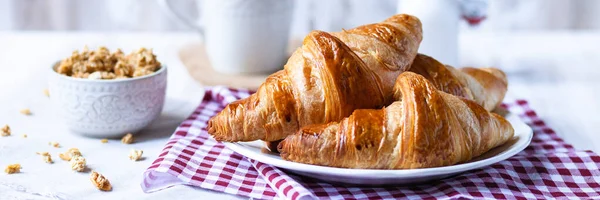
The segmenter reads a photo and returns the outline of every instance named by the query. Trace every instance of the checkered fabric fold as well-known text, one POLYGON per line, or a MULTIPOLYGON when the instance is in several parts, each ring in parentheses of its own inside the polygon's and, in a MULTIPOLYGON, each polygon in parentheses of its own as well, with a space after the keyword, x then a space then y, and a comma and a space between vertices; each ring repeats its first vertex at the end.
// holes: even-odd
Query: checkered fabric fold
POLYGON ((395 198, 437 198, 448 199, 467 198, 471 199, 492 198, 499 199, 600 198, 600 156, 590 151, 578 151, 564 141, 540 119, 524 100, 508 101, 502 106, 513 113, 517 113, 534 131, 534 136, 530 145, 523 151, 508 159, 484 168, 474 170, 449 178, 426 184, 406 186, 365 187, 337 185, 287 173, 275 167, 247 158, 228 149, 210 137, 205 129, 208 119, 224 108, 227 104, 250 95, 249 91, 218 87, 208 88, 203 101, 194 113, 178 127, 158 157, 143 175, 142 189, 146 192, 152 192, 176 185, 184 184, 232 194, 262 199, 271 199, 276 198, 297 199, 332 198, 336 199, 395 198))

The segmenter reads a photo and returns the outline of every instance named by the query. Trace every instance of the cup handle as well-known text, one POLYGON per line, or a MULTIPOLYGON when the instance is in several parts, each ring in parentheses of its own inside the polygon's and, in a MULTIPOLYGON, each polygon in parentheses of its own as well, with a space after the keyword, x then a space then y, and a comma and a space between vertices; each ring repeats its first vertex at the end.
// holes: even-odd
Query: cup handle
POLYGON ((182 22, 192 28, 200 32, 200 33, 203 37, 204 35, 203 27, 196 22, 196 21, 185 16, 180 13, 175 11, 171 5, 169 0, 157 0, 159 4, 166 14, 175 19, 182 22))

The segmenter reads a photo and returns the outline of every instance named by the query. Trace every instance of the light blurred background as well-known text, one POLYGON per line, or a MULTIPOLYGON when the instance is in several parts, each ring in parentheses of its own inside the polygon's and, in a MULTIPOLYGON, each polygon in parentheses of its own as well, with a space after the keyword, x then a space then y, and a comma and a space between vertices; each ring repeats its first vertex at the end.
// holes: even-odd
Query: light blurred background
MULTIPOLYGON (((165 15, 156 0, 6 0, 0 0, 0 30, 33 30, 70 31, 189 31, 193 29, 165 15)), ((544 30, 552 31, 561 30, 579 30, 600 29, 600 0, 491 0, 489 4, 487 18, 483 23, 475 27, 468 26, 464 23, 460 28, 475 31, 499 31, 544 30)), ((310 0, 296 0, 292 30, 290 34, 294 37, 301 37, 313 29, 333 31, 382 20, 396 12, 397 0, 330 0, 326 1, 310 0)), ((176 0, 171 4, 183 13, 187 13, 193 17, 197 15, 197 1, 191 0, 176 0)))

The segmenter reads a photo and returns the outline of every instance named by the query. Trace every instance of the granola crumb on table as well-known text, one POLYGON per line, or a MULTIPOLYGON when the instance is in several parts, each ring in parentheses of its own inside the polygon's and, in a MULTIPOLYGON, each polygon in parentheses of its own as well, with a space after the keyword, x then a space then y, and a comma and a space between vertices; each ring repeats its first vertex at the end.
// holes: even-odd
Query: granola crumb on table
POLYGON ((69 162, 71 166, 71 169, 75 171, 82 172, 85 170, 86 166, 86 160, 84 157, 80 156, 73 156, 69 162))
POLYGON ((3 136, 10 136, 11 134, 11 130, 9 126, 7 125, 3 126, 0 130, 0 135, 3 136))
POLYGON ((6 172, 4 173, 10 174, 19 173, 21 168, 22 168, 20 164, 11 164, 7 166, 4 171, 6 172))
POLYGON ((82 156, 82 155, 79 149, 77 148, 71 148, 66 152, 71 152, 69 153, 73 156, 82 156))
POLYGON ((101 174, 93 170, 90 176, 90 179, 94 186, 100 190, 105 191, 111 191, 112 189, 112 187, 108 179, 106 178, 101 174))
POLYGON ((47 88, 43 90, 44 95, 48 97, 50 96, 49 90, 47 88))
POLYGON ((20 109, 20 113, 24 115, 31 115, 31 113, 30 109, 26 108, 21 110, 20 109))
POLYGON ((142 156, 143 152, 142 150, 132 149, 131 148, 129 155, 129 159, 133 161, 138 161, 142 156))
POLYGON ((82 156, 82 155, 78 148, 71 148, 66 151, 67 152, 61 153, 59 154, 59 158, 63 159, 61 160, 70 161, 73 157, 78 156, 82 156))
POLYGON ((43 159, 45 162, 50 164, 54 162, 53 161, 50 154, 47 152, 36 152, 36 154, 41 155, 43 159))
POLYGON ((103 143, 108 143, 108 139, 101 139, 100 142, 103 143))
POLYGON ((27 138, 29 136, 27 134, 23 134, 22 136, 23 138, 27 138))
POLYGON ((69 154, 65 153, 59 153, 59 158, 65 161, 69 161, 71 160, 71 156, 69 154))
POLYGON ((133 139, 134 141, 132 133, 127 133, 126 135, 122 137, 121 142, 124 144, 129 144, 133 143, 133 139))
POLYGON ((61 147, 59 143, 57 142, 49 142, 49 145, 55 147, 56 148, 60 148, 61 147))

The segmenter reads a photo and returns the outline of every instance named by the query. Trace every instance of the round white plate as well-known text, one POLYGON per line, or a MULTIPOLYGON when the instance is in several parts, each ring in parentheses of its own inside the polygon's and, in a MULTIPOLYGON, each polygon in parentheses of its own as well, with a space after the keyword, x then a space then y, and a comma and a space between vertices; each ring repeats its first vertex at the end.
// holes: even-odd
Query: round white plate
POLYGON ((278 154, 271 153, 264 149, 264 142, 260 141, 229 143, 225 143, 225 146, 238 153, 254 160, 275 166, 294 173, 326 181, 333 182, 355 184, 382 185, 380 184, 402 184, 432 181, 455 175, 466 171, 485 167, 506 159, 518 153, 527 147, 531 141, 533 134, 532 129, 528 126, 517 116, 509 113, 506 118, 512 125, 515 131, 513 138, 503 145, 493 149, 486 153, 468 162, 451 166, 419 169, 391 170, 367 169, 352 169, 321 166, 292 162, 281 159, 278 154))

